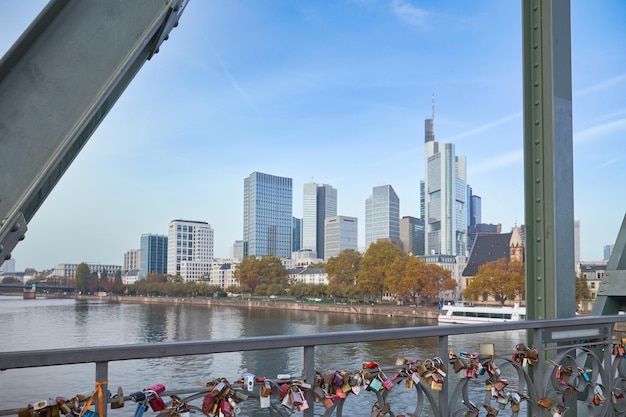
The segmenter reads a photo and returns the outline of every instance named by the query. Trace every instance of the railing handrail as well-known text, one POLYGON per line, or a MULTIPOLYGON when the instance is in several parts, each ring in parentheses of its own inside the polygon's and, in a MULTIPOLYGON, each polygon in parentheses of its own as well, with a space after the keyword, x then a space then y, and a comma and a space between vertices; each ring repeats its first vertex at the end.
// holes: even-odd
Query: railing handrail
POLYGON ((224 353, 239 351, 251 351, 366 342, 460 335, 470 333, 489 333, 503 331, 537 329, 547 329, 572 326, 575 322, 575 327, 590 327, 611 323, 626 322, 626 315, 613 315, 609 316, 590 316, 560 319, 540 320, 533 320, 499 323, 433 326, 325 333, 302 335, 265 336, 234 339, 190 341, 182 342, 165 342, 144 344, 114 345, 99 347, 65 348, 27 351, 4 352, 0 353, 0 370, 116 361, 224 353))

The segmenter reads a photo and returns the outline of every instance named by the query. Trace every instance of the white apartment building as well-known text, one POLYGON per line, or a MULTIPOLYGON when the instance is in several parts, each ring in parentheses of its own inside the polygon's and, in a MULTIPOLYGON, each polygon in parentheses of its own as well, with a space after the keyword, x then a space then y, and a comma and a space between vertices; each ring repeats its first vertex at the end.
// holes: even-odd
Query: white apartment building
POLYGON ((174 220, 169 223, 168 236, 167 274, 182 277, 184 281, 198 281, 204 276, 208 276, 213 259, 214 249, 214 232, 210 225, 206 222, 182 220, 174 220))
POLYGON ((295 268, 287 271, 288 277, 290 283, 315 284, 319 284, 328 285, 328 276, 324 269, 325 268, 295 268))
MULTIPOLYGON (((106 265, 95 263, 86 263, 88 266, 91 273, 96 272, 100 274, 106 271, 106 274, 109 279, 113 279, 117 273, 122 271, 122 265, 106 265)), ((52 274, 54 276, 63 278, 68 279, 74 279, 75 277, 77 266, 80 264, 58 264, 55 268, 52 274)))
POLYGON ((239 264, 239 259, 221 259, 212 263, 211 267, 209 285, 214 286, 218 286, 223 289, 239 285, 235 277, 235 271, 239 264))
POLYGON ((123 270, 128 271, 140 268, 140 249, 130 249, 125 253, 124 257, 124 261, 123 270))
POLYGON ((341 216, 333 216, 325 219, 325 245, 324 258, 326 262, 331 257, 338 256, 343 250, 350 249, 358 250, 358 219, 355 217, 341 216))

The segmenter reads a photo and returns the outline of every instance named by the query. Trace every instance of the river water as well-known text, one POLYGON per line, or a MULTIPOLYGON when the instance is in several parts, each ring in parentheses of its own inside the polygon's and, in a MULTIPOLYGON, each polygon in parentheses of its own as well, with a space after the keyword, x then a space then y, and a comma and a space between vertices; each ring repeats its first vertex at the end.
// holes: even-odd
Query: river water
MULTIPOLYGON (((129 304, 95 300, 49 299, 24 300, 20 297, 0 296, 0 352, 143 343, 199 340, 234 339, 258 336, 302 334, 423 326, 437 324, 428 320, 411 318, 330 313, 314 311, 294 311, 172 304, 129 304)), ((170 390, 193 388, 197 381, 210 381, 221 376, 235 382, 245 371, 275 379, 277 374, 302 375, 302 349, 290 349, 285 351, 234 352, 226 354, 116 362, 109 364, 109 390, 114 391, 121 385, 126 394, 140 390, 156 383, 162 383, 170 390)), ((0 409, 20 408, 46 398, 59 396, 72 397, 79 393, 89 395, 93 389, 95 366, 91 364, 0 371, 0 409)), ((421 359, 437 356, 437 338, 320 347, 316 347, 316 370, 359 370, 363 361, 375 360, 383 366, 394 365, 396 358, 421 359)), ((510 351, 515 344, 524 341, 524 334, 498 334, 466 335, 450 338, 451 350, 477 351, 479 343, 492 342, 498 351, 510 351)), ((415 408, 415 394, 403 386, 393 391, 399 407, 415 408)), ((344 408, 344 415, 364 415, 370 412, 356 412, 366 406, 349 399, 344 408)), ((126 407, 109 413, 112 417, 134 414, 134 405, 127 403, 126 407)), ((244 413, 250 416, 266 416, 268 411, 249 406, 244 413)), ((376 400, 372 393, 362 393, 357 399, 370 395, 368 408, 376 400)), ((316 411, 323 412, 322 405, 316 405, 316 411)))

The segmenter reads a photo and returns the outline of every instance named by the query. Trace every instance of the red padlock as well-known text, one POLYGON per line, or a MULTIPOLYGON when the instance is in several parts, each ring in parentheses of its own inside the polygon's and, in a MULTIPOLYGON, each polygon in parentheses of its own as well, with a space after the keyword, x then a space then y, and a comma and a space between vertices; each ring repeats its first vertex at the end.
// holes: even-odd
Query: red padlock
POLYGON ((165 386, 162 384, 156 384, 152 386, 145 389, 146 392, 149 397, 149 401, 148 402, 152 410, 156 412, 162 410, 166 408, 165 401, 158 395, 165 391, 165 386))

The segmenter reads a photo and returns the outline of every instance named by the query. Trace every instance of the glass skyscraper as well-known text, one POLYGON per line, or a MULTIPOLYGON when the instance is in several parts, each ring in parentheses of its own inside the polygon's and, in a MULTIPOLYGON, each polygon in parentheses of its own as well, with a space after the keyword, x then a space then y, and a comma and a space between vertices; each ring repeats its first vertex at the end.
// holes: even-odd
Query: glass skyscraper
POLYGON ((365 248, 367 249, 371 243, 375 243, 380 239, 392 239, 399 243, 400 235, 399 198, 390 184, 381 186, 373 187, 373 193, 365 200, 365 248))
POLYGON ((292 178, 280 177, 258 172, 254 172, 244 180, 244 213, 243 225, 244 255, 260 257, 271 255, 287 258, 291 256, 292 242, 292 178))
POLYGON ((167 248, 168 239, 166 235, 142 234, 140 240, 140 262, 139 273, 138 275, 140 279, 147 277, 149 273, 154 272, 158 274, 167 274, 167 248))
POLYGON ((456 156, 454 144, 448 143, 441 146, 434 138, 433 119, 426 119, 425 140, 426 174, 424 197, 425 213, 425 243, 426 255, 467 255, 467 198, 466 161, 465 156, 456 156))
POLYGON ((325 243, 324 230, 326 218, 336 216, 337 214, 337 190, 331 186, 326 184, 319 184, 311 182, 303 185, 303 212, 302 227, 303 231, 302 240, 302 249, 306 249, 316 251, 317 258, 324 259, 325 243))

